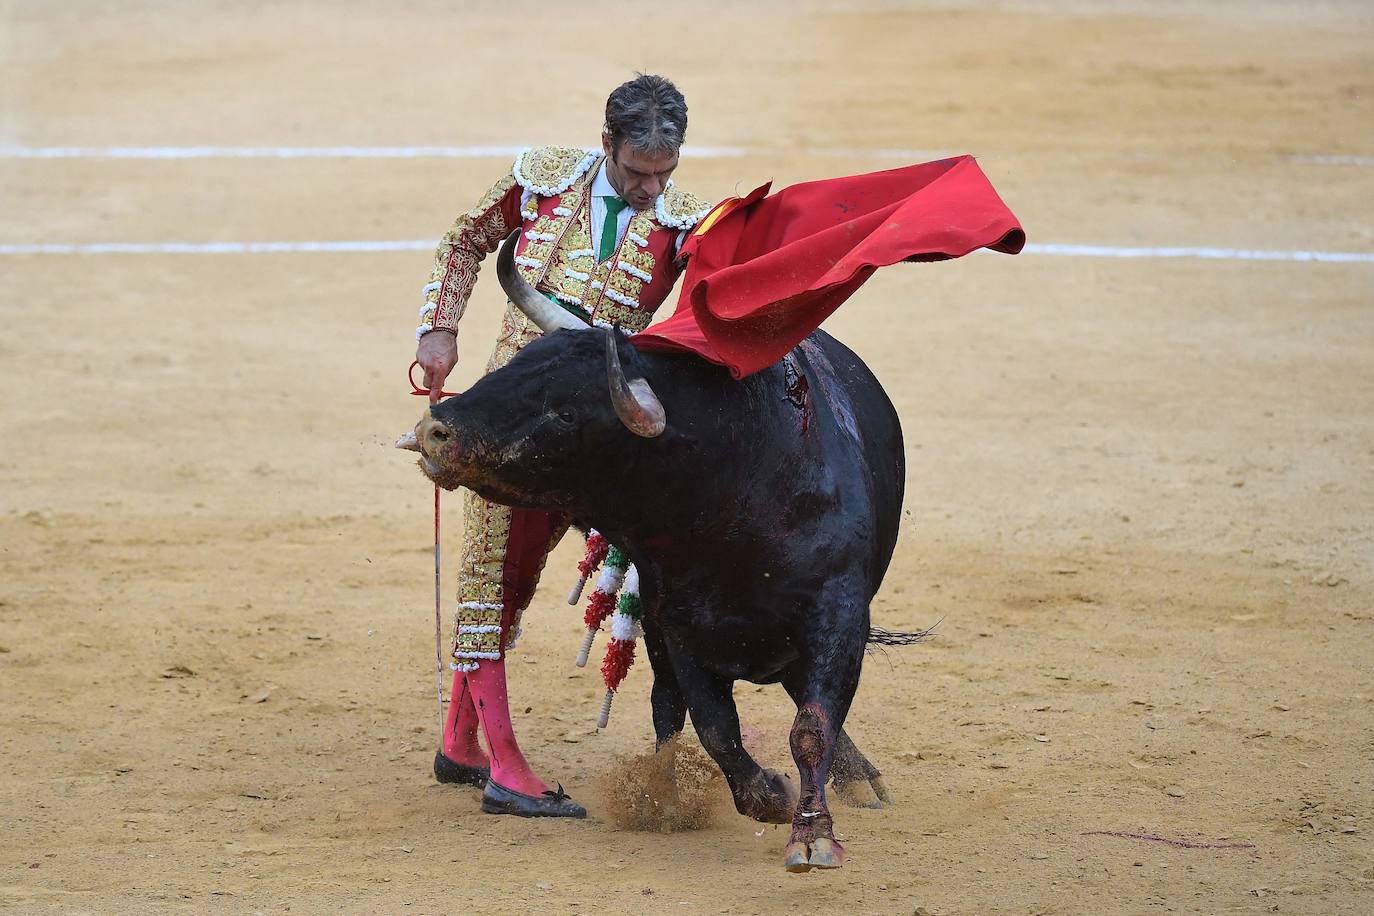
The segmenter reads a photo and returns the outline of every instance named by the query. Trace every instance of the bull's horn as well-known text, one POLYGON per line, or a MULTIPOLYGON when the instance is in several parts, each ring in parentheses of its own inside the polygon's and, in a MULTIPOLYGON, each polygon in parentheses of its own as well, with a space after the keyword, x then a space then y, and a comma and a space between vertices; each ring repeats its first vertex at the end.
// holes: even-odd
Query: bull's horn
POLYGON ((514 264, 514 252, 518 242, 519 228, 508 236, 499 253, 497 261, 497 274, 500 284, 512 303, 516 305, 527 317, 546 334, 561 329, 585 329, 587 325, 542 295, 520 275, 514 264))
POLYGON ((398 449, 417 451, 421 451, 416 434, 414 430, 410 430, 404 434, 394 443, 394 447, 398 449))
POLYGON ((609 388, 613 407, 618 417, 628 430, 641 437, 653 438, 662 434, 666 427, 666 413, 647 380, 640 378, 628 383, 620 363, 616 345, 619 332, 605 327, 606 355, 609 388))

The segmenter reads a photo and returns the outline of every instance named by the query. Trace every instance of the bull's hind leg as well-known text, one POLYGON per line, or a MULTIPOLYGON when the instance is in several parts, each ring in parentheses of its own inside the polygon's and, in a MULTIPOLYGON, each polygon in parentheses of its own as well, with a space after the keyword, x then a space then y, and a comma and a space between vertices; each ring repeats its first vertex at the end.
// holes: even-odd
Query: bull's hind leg
MULTIPOLYGON (((793 820, 793 830, 784 854, 785 868, 792 872, 806 872, 813 868, 840 868, 844 863, 844 849, 834 837, 832 819, 824 792, 843 723, 857 686, 862 659, 862 636, 856 641, 845 634, 831 631, 827 652, 811 654, 811 666, 797 677, 787 679, 788 693, 798 700, 798 711, 790 735, 790 743, 801 781, 801 794, 793 820)), ((843 612, 833 620, 844 621, 843 612)))
POLYGON ((892 800, 878 770, 857 747, 847 733, 842 730, 837 737, 836 748, 831 768, 831 784, 837 794, 845 803, 855 807, 879 808, 892 804, 892 800))

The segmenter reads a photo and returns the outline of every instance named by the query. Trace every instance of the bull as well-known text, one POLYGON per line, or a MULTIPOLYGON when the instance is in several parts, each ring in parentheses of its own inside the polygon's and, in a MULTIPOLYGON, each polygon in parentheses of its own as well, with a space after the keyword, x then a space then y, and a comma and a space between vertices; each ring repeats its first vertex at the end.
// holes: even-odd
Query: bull
POLYGON ((779 364, 741 380, 694 356, 639 351, 611 328, 590 328, 537 292, 512 267, 514 240, 506 241, 496 269, 508 297, 545 332, 502 368, 482 378, 467 391, 433 406, 416 427, 414 447, 426 476, 447 489, 465 485, 492 502, 561 512, 605 534, 639 569, 646 649, 655 678, 650 700, 656 737, 661 744, 683 729, 688 712, 702 746, 724 773, 738 811, 761 821, 793 824, 783 861, 788 871, 841 867, 845 853, 834 834, 825 788, 832 771, 837 785, 865 789, 869 800, 890 801, 878 772, 842 730, 858 684, 867 641, 909 643, 921 635, 870 630, 870 603, 880 585, 896 544, 904 486, 904 446, 897 413, 874 375, 855 354, 823 331, 813 332, 779 364), (763 769, 743 747, 732 689, 736 680, 782 685, 798 708, 789 738, 801 793, 780 775, 763 769))

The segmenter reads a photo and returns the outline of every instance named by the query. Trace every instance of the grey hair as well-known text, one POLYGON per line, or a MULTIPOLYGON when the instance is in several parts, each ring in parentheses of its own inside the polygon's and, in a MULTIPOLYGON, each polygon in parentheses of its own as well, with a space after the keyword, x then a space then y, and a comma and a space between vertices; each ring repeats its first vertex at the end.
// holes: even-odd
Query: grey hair
POLYGON ((687 106, 684 98, 671 81, 662 76, 640 74, 618 87, 608 96, 603 130, 616 151, 624 141, 636 152, 652 155, 676 154, 684 141, 687 124, 687 106))

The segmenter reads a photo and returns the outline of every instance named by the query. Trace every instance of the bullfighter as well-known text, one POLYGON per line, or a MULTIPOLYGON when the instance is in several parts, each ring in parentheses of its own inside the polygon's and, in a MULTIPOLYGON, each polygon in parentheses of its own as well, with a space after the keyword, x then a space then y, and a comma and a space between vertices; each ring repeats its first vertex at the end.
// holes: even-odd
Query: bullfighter
MULTIPOLYGON (((615 89, 607 100, 600 149, 545 147, 522 150, 510 170, 441 238, 419 318, 417 356, 433 404, 457 361, 457 329, 482 262, 515 229, 521 229, 515 261, 524 280, 583 322, 632 334, 644 330, 679 278, 678 252, 690 231, 711 210, 706 202, 676 187, 671 180, 687 128, 687 105, 674 84, 661 76, 641 75, 615 89)), ((522 614, 530 602, 547 556, 569 527, 570 519, 553 513, 501 506, 464 490, 464 548, 459 574, 451 701, 434 769, 437 780, 483 786, 482 811, 525 816, 585 817, 585 810, 559 788, 553 790, 533 771, 517 743, 509 711, 505 657, 520 635, 522 614)), ((487 373, 503 366, 542 331, 509 302, 487 373)))

